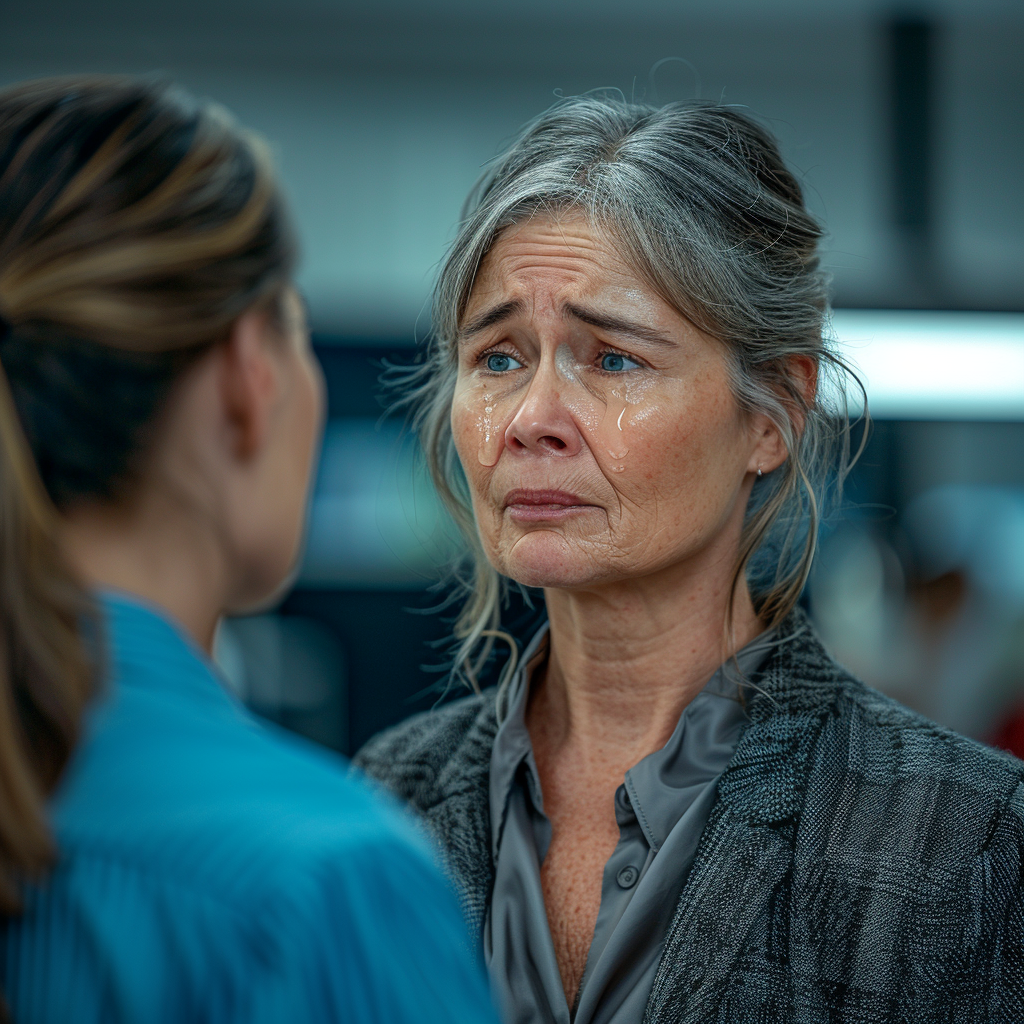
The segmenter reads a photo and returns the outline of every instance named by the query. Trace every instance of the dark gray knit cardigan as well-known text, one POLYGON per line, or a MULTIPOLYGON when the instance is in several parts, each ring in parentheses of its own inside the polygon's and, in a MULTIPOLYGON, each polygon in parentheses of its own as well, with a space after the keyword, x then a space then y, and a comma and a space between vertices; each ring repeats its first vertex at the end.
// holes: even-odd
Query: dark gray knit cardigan
MULTIPOLYGON (((799 612, 783 624, 781 636, 795 635, 771 655, 747 706, 751 720, 719 785, 716 800, 669 930, 645 1016, 646 1024, 677 1022, 858 1022, 1024 1024, 1024 763, 940 728, 857 682, 831 660, 799 612)), ((481 931, 494 877, 489 831, 488 774, 496 724, 494 690, 421 714, 372 740, 354 760, 419 812, 440 845, 472 928, 481 931)))

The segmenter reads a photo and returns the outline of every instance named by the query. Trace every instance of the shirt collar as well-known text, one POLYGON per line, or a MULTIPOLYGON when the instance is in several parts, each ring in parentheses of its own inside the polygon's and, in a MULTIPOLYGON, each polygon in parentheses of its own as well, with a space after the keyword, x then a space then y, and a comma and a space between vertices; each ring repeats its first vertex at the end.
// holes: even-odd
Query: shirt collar
POLYGON ((133 595, 118 591, 104 590, 97 595, 104 616, 109 663, 108 673, 117 685, 171 692, 179 699, 187 698, 236 715, 244 707, 222 681, 219 671, 207 655, 164 610, 133 595))
POLYGON ((683 711, 670 738, 664 746, 648 755, 625 773, 624 785, 639 823, 652 850, 657 852, 684 813, 707 786, 715 782, 730 762, 738 742, 749 721, 743 699, 743 688, 751 685, 774 646, 774 633, 767 630, 722 665, 683 711))
POLYGON ((505 711, 496 735, 492 752, 489 786, 493 852, 497 856, 508 801, 519 767, 525 760, 527 765, 527 784, 535 807, 542 811, 542 799, 530 737, 524 720, 530 679, 533 672, 547 654, 549 627, 545 622, 531 639, 524 651, 518 668, 509 681, 503 703, 505 711), (501 809, 495 814, 493 809, 501 809))

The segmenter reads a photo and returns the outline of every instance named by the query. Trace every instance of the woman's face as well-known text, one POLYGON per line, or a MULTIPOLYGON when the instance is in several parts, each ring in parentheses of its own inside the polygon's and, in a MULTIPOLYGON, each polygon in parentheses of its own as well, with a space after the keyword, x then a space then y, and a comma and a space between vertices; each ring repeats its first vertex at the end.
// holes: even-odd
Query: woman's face
POLYGON ((582 217, 566 215, 555 219, 537 217, 503 231, 483 262, 460 328, 458 374, 451 415, 455 443, 471 489, 474 510, 484 548, 498 571, 528 586, 582 588, 718 559, 729 573, 737 551, 745 507, 759 464, 767 472, 778 463, 776 438, 760 418, 742 414, 731 392, 726 351, 673 309, 625 265, 609 235, 599 233, 582 217))

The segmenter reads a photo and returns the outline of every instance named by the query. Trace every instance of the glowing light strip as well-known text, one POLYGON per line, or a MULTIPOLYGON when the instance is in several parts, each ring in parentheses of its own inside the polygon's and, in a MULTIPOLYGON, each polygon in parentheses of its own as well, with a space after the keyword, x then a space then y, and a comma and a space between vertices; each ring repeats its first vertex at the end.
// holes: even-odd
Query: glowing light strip
POLYGON ((1024 420, 1024 314, 863 310, 835 310, 833 322, 841 353, 859 372, 867 388, 869 407, 873 416, 882 419, 1024 420))

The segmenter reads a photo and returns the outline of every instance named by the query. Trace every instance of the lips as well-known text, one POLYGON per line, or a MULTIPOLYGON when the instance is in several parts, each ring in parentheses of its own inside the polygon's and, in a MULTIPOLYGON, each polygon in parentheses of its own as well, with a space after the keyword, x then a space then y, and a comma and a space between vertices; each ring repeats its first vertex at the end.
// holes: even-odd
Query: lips
POLYGON ((517 489, 506 495, 504 503, 504 512, 512 521, 524 524, 552 524, 569 520, 595 512, 598 507, 582 500, 579 496, 569 492, 558 490, 535 490, 517 489))
POLYGON ((513 506, 527 508, 559 510, 577 507, 585 507, 589 505, 577 495, 559 490, 537 490, 515 489, 505 496, 504 507, 508 508, 513 506))

